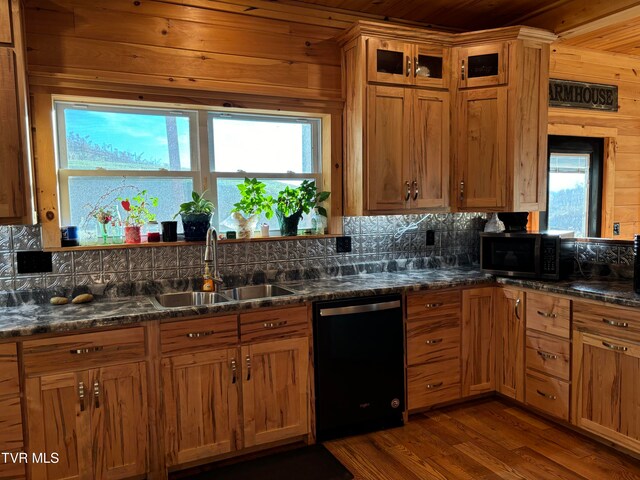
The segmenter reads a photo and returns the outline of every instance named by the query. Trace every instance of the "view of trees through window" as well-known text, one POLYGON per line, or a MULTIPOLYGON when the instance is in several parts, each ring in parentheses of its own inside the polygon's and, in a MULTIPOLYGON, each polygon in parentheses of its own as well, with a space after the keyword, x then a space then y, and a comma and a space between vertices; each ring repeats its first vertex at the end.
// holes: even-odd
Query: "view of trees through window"
MULTIPOLYGON (((118 198, 130 198, 145 189, 150 196, 159 198, 158 206, 151 209, 159 221, 172 220, 180 204, 190 199, 192 190, 200 190, 203 183, 210 185, 207 195, 217 205, 213 223, 222 231, 233 230, 233 224, 228 221, 233 205, 241 198, 237 186, 246 177, 257 177, 267 185, 267 193, 275 198, 285 186, 297 186, 305 179, 319 180, 319 120, 279 116, 222 114, 210 113, 208 117, 209 158, 199 158, 191 146, 197 144, 198 118, 197 111, 170 111, 163 109, 116 107, 56 102, 59 158, 59 176, 63 223, 70 225, 78 225, 86 238, 98 235, 98 226, 90 213, 100 206, 112 212, 116 219, 126 217, 118 198)), ((270 221, 263 217, 260 222, 268 222, 272 231, 279 228, 275 215, 270 221)), ((310 228, 310 218, 303 218, 299 228, 310 228)), ((180 232, 183 226, 178 222, 180 232)))
POLYGON ((549 170, 548 229, 573 231, 577 237, 588 237, 589 189, 589 176, 590 154, 569 154, 552 152, 550 156, 549 170))

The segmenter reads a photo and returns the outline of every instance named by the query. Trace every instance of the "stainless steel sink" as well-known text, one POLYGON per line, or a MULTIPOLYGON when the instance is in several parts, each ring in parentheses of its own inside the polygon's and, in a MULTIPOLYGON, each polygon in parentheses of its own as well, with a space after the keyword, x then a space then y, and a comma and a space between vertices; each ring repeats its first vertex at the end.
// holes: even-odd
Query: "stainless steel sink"
POLYGON ((275 285, 267 284, 260 285, 239 287, 231 289, 223 290, 220 293, 224 296, 234 300, 239 300, 256 299, 280 296, 296 294, 293 291, 286 288, 275 285))
POLYGON ((183 292, 179 293, 172 293, 157 295, 151 298, 151 302, 158 308, 174 308, 190 306, 195 306, 210 305, 229 301, 229 299, 217 293, 205 292, 183 292))

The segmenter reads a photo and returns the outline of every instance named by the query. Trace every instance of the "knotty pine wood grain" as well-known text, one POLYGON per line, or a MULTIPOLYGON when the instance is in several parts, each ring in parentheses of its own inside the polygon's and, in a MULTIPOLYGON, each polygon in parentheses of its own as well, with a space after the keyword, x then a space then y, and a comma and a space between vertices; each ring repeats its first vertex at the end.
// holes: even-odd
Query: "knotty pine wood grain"
POLYGON ((636 460, 546 420, 532 413, 499 400, 490 400, 443 408, 437 411, 411 416, 408 424, 403 427, 327 442, 325 446, 354 474, 355 480, 412 480, 425 479, 466 480, 495 480, 501 478, 536 480, 592 480, 604 478, 618 478, 628 480, 640 480, 640 465, 636 460))

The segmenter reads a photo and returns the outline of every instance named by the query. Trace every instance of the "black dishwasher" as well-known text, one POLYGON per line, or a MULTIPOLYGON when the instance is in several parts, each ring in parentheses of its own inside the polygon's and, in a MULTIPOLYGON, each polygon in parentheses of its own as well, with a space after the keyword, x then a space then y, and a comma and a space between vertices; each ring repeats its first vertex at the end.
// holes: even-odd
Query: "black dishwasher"
POLYGON ((314 309, 314 344, 316 415, 316 433, 319 441, 369 431, 402 425, 405 404, 404 387, 404 343, 401 295, 374 296, 315 303, 314 309))

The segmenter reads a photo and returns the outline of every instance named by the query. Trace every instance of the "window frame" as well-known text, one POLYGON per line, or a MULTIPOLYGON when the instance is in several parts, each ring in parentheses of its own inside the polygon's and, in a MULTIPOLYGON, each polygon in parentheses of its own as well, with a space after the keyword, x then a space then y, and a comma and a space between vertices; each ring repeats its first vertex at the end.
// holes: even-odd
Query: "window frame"
MULTIPOLYGON (((277 115, 229 112, 210 110, 207 114, 207 125, 209 185, 209 191, 212 199, 217 205, 212 219, 212 223, 219 226, 222 220, 219 216, 218 199, 218 179, 224 178, 239 179, 250 178, 267 179, 302 180, 311 178, 315 180, 316 186, 321 191, 322 181, 322 119, 308 116, 277 115), (308 173, 296 173, 292 172, 276 173, 271 173, 252 171, 220 172, 215 170, 215 157, 213 123, 215 118, 238 118, 269 123, 290 123, 295 124, 302 123, 311 124, 311 133, 312 163, 314 172, 308 173)), ((279 230, 271 230, 275 233, 279 233, 279 230)))
MULTIPOLYGON (((604 180, 604 138, 592 137, 578 137, 558 135, 548 135, 547 174, 547 192, 549 192, 551 153, 565 153, 586 154, 590 155, 589 168, 589 184, 587 188, 589 201, 588 208, 588 226, 587 237, 600 237, 602 225, 602 196, 604 180)), ((545 210, 540 212, 539 219, 540 230, 548 230, 549 194, 547 194, 545 210)))
MULTIPOLYGON (((271 178, 292 180, 314 179, 319 191, 329 181, 330 169, 325 171, 327 160, 326 156, 332 154, 323 150, 329 140, 324 136, 330 133, 331 118, 329 114, 321 113, 252 109, 248 113, 246 108, 220 107, 205 105, 187 105, 159 102, 132 101, 121 99, 110 99, 95 97, 79 97, 63 95, 51 95, 51 124, 59 215, 59 224, 70 220, 69 187, 69 178, 75 176, 96 177, 100 176, 115 177, 192 178, 195 190, 206 191, 205 196, 216 205, 211 224, 221 229, 218 207, 217 178, 271 178), (64 108, 56 108, 59 104, 77 108, 90 108, 94 111, 152 113, 179 113, 190 118, 190 146, 191 170, 172 171, 163 169, 153 170, 87 170, 62 168, 62 157, 66 158, 66 128, 64 116, 64 108), (215 164, 213 145, 212 122, 216 116, 240 116, 254 120, 281 123, 285 122, 297 123, 302 122, 312 124, 312 161, 314 173, 215 172, 213 168, 215 164)), ((270 230, 273 236, 279 236, 279 230, 270 230)))

